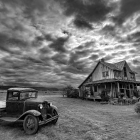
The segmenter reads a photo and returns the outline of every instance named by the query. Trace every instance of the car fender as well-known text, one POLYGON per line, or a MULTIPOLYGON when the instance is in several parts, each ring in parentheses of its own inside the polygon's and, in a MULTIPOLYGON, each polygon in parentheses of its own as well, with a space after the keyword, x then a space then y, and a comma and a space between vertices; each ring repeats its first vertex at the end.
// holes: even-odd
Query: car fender
POLYGON ((26 115, 30 114, 36 116, 37 117, 41 115, 41 113, 39 111, 35 110, 29 110, 25 112, 19 117, 18 121, 19 120, 23 120, 24 119, 26 115))
POLYGON ((58 108, 54 105, 51 104, 50 107, 51 105, 52 109, 56 109, 54 110, 58 111, 58 108))

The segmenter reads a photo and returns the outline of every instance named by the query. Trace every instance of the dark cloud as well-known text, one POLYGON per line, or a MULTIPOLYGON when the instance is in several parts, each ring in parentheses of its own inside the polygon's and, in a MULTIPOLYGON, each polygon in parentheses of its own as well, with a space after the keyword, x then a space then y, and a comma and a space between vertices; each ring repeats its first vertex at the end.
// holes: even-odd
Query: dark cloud
POLYGON ((13 1, 9 0, 1 0, 2 2, 7 4, 11 5, 16 8, 16 7, 20 6, 24 7, 24 11, 23 11, 26 16, 26 17, 33 18, 34 16, 34 12, 37 11, 40 13, 43 13, 47 11, 47 5, 46 7, 47 3, 46 0, 38 0, 40 1, 36 0, 11 0, 13 1))
POLYGON ((81 45, 80 44, 77 48, 76 46, 76 50, 81 50, 79 51, 83 50, 88 49, 92 46, 94 46, 95 42, 91 41, 89 41, 85 43, 81 45))
POLYGON ((67 56, 64 54, 60 54, 58 53, 51 57, 52 60, 56 62, 56 64, 60 65, 61 64, 66 65, 68 63, 67 56))
POLYGON ((140 65, 140 61, 136 59, 134 59, 133 62, 133 64, 140 65))
POLYGON ((85 71, 85 69, 88 65, 86 61, 88 59, 84 60, 86 59, 82 60, 79 59, 82 58, 85 56, 86 53, 87 55, 89 52, 84 51, 80 51, 76 53, 76 52, 71 53, 70 56, 68 63, 68 66, 65 70, 69 71, 66 69, 70 68, 70 71, 68 72, 72 71, 70 72, 75 71, 75 73, 86 73, 89 71, 85 71))
POLYGON ((105 35, 106 37, 109 36, 113 37, 117 37, 117 33, 115 29, 115 26, 110 25, 106 25, 102 30, 102 31, 105 35))
POLYGON ((40 47, 40 44, 41 46, 44 40, 44 37, 42 36, 37 36, 37 38, 36 36, 32 42, 32 46, 35 47, 40 47))
POLYGON ((99 22, 105 19, 107 14, 112 10, 112 8, 108 6, 107 5, 104 0, 96 0, 88 1, 90 0, 85 1, 81 0, 66 0, 62 1, 62 3, 64 7, 65 11, 65 15, 69 16, 74 15, 75 17, 75 21, 77 21, 77 22, 73 22, 76 23, 76 25, 75 23, 76 26, 78 21, 79 24, 77 25, 83 25, 82 27, 91 28, 91 24, 89 23, 94 22, 99 22), (82 20, 79 21, 79 16, 81 20, 82 18, 82 20), (87 26, 84 26, 85 25, 87 26))
POLYGON ((17 47, 18 49, 26 47, 26 46, 29 44, 21 39, 13 38, 12 38, 5 34, 0 33, 0 50, 3 51, 14 54, 21 54, 21 51, 20 50, 16 50, 13 48, 17 47))
POLYGON ((128 40, 136 43, 136 42, 140 42, 140 31, 138 31, 128 36, 127 40, 128 38, 128 40))
MULTIPOLYGON (((48 46, 44 46, 44 47, 39 49, 39 52, 41 56, 40 55, 41 59, 45 54, 46 55, 50 53, 50 50, 48 46)), ((47 56, 45 56, 45 57, 46 57, 47 56)))
POLYGON ((39 64, 43 62, 42 61, 33 57, 27 56, 23 58, 25 59, 23 60, 25 60, 30 63, 32 64, 33 63, 39 64))
POLYGON ((76 50, 75 53, 79 58, 82 57, 80 58, 87 56, 91 53, 91 50, 90 49, 87 49, 83 50, 76 50))
POLYGON ((51 34, 47 34, 43 36, 45 37, 44 38, 48 41, 54 41, 54 39, 51 34))
POLYGON ((140 1, 138 0, 121 0, 121 5, 120 12, 118 16, 114 17, 114 21, 118 23, 118 24, 122 24, 125 20, 134 14, 135 12, 140 11, 140 1))
POLYGON ((134 33, 126 35, 126 37, 124 38, 120 38, 119 42, 122 43, 129 43, 127 42, 132 43, 140 43, 140 31, 137 31, 134 33))
POLYGON ((94 60, 98 59, 99 57, 99 55, 94 54, 90 56, 89 59, 94 60))
POLYGON ((126 47, 122 45, 117 45, 119 46, 115 46, 115 49, 124 49, 126 47))
POLYGON ((74 20, 74 25, 79 28, 86 28, 91 30, 92 29, 93 29, 91 24, 83 19, 79 17, 75 19, 74 20))
POLYGON ((115 57, 111 55, 108 55, 102 58, 106 61, 107 61, 111 60, 115 57))
POLYGON ((133 49, 129 51, 131 55, 132 54, 136 54, 137 52, 137 50, 133 50, 133 49))
POLYGON ((71 65, 69 65, 61 69, 66 72, 68 72, 74 74, 81 74, 86 73, 82 70, 84 69, 80 69, 71 65))
POLYGON ((126 55, 128 53, 125 51, 119 51, 115 53, 112 53, 112 59, 115 55, 117 57, 119 55, 126 55))
POLYGON ((58 37, 57 39, 53 40, 53 41, 49 46, 50 48, 57 52, 64 53, 68 50, 65 48, 65 43, 68 41, 69 37, 64 37, 66 38, 62 37, 58 37))

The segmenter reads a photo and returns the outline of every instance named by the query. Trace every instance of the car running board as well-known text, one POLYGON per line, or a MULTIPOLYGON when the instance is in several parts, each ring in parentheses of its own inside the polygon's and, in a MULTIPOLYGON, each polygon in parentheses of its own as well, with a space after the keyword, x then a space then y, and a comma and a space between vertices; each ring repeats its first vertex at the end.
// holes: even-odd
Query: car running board
POLYGON ((39 121, 39 125, 42 125, 50 122, 58 118, 60 116, 58 115, 55 116, 46 120, 44 120, 40 122, 39 121))
POLYGON ((7 117, 0 117, 0 120, 8 122, 16 122, 18 119, 19 118, 7 117))
MULTIPOLYGON (((8 122, 14 122, 19 121, 19 122, 24 120, 19 120, 19 118, 7 117, 0 117, 0 120, 8 122)), ((44 120, 40 122, 39 121, 39 125, 42 125, 50 122, 58 118, 60 116, 58 115, 56 116, 55 116, 46 120, 44 120)))

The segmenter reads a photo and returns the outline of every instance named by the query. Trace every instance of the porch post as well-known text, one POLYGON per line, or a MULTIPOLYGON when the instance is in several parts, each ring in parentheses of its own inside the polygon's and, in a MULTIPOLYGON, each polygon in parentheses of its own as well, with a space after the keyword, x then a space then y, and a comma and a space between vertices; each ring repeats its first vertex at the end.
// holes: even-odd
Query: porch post
POLYGON ((130 82, 129 85, 129 95, 131 98, 131 93, 130 82))
POLYGON ((111 84, 111 90, 110 97, 112 97, 112 92, 113 94, 112 87, 112 82, 111 84))
POLYGON ((119 82, 117 82, 117 91, 120 92, 119 87, 119 82))
POLYGON ((94 96, 94 85, 92 85, 92 86, 93 98, 94 96))

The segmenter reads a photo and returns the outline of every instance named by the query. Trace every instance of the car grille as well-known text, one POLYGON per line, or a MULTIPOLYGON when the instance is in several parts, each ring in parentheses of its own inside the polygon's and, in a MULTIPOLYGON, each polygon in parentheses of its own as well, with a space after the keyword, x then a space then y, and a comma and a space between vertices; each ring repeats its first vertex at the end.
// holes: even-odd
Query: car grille
POLYGON ((47 117, 48 112, 50 105, 49 106, 48 102, 44 102, 42 103, 43 107, 41 110, 41 113, 44 119, 48 118, 47 117))

